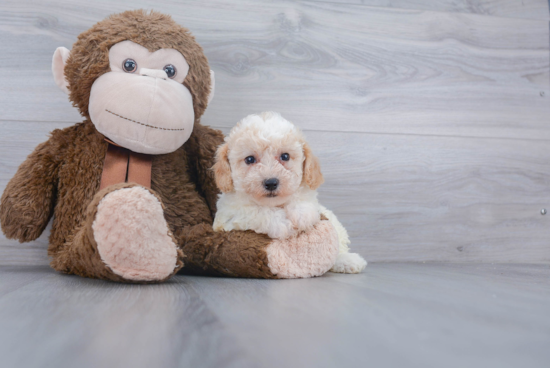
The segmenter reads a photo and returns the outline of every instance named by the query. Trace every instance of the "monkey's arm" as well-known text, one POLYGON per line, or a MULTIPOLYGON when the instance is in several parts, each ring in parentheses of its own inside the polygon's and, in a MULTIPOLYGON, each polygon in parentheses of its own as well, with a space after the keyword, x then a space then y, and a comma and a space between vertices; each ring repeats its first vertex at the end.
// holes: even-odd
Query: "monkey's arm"
POLYGON ((215 162, 215 156, 217 147, 224 142, 224 136, 222 132, 208 127, 197 124, 186 146, 188 156, 191 161, 191 166, 195 172, 197 188, 206 201, 211 211, 213 219, 217 210, 216 204, 220 192, 216 185, 213 171, 211 169, 215 162))
POLYGON ((263 234, 258 234, 252 231, 244 231, 214 232, 210 224, 201 224, 178 229, 174 234, 185 256, 183 260, 184 266, 180 272, 186 273, 223 276, 257 278, 295 278, 319 276, 328 271, 333 265, 338 253, 338 236, 330 222, 325 220, 318 222, 311 231, 301 233, 297 236, 282 240, 272 239, 263 234))
POLYGON ((266 250, 272 241, 265 235, 256 233, 252 231, 228 231, 214 232, 210 224, 197 224, 199 225, 185 227, 176 231, 174 235, 180 245, 184 255, 184 268, 179 272, 192 274, 255 278, 276 278, 270 268, 266 250))
POLYGON ((52 214, 56 196, 56 186, 60 154, 57 138, 60 131, 54 131, 51 138, 37 147, 20 166, 15 174, 6 187, 0 200, 0 222, 2 230, 7 238, 16 239, 22 242, 32 241, 40 236, 47 224, 52 214))

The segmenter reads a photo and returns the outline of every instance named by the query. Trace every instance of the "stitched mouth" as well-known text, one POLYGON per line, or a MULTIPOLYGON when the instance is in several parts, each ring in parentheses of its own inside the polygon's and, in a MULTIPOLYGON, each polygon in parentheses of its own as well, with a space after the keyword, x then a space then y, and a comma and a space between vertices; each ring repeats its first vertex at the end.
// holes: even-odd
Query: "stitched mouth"
POLYGON ((166 128, 154 126, 147 124, 142 123, 128 118, 122 116, 111 111, 107 109, 105 109, 105 111, 113 115, 131 122, 147 127, 161 130, 172 131, 181 131, 185 130, 183 128, 179 129, 166 128))

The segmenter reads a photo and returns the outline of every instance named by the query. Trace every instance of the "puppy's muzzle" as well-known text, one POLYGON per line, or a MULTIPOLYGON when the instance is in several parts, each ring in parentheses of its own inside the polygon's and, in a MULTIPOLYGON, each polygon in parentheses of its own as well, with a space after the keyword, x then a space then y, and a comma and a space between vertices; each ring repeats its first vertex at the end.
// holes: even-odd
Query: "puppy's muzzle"
POLYGON ((279 180, 276 178, 272 178, 264 180, 263 184, 265 189, 270 192, 271 192, 275 191, 278 187, 279 183, 279 180))

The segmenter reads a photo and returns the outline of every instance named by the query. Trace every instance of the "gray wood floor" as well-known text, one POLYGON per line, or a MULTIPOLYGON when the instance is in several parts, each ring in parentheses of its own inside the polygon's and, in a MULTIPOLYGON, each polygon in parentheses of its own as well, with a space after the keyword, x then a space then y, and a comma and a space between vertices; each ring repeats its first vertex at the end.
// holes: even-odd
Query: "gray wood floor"
MULTIPOLYGON (((550 89, 549 12, 547 0, 413 0, 251 1, 167 1, 1 0, 0 11, 0 192, 22 161, 51 129, 66 127, 82 119, 54 84, 50 69, 51 55, 57 46, 71 47, 78 34, 109 14, 133 8, 151 8, 171 14, 181 24, 190 28, 203 46, 217 77, 216 96, 202 122, 226 131, 245 115, 264 110, 277 110, 303 128, 321 162, 327 183, 319 189, 321 202, 335 211, 352 236, 352 247, 370 261, 421 261, 550 263, 550 216, 541 216, 540 209, 550 207, 550 89)), ((46 265, 47 234, 38 241, 23 246, 0 236, 0 264, 46 265)))
POLYGON ((377 367, 516 368, 547 367, 550 360, 550 265, 473 265, 397 264, 371 264, 361 275, 328 274, 320 278, 301 280, 257 280, 178 276, 163 285, 125 285, 61 275, 44 266, 0 266, 0 364, 3 368, 20 367, 324 367, 377 367))

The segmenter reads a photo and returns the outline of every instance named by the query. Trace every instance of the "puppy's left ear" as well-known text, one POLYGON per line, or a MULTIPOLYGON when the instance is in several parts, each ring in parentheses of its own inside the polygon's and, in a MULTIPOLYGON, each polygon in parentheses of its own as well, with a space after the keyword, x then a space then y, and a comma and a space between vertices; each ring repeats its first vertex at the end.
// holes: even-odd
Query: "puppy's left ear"
POLYGON ((316 190, 324 181, 323 175, 322 175, 318 158, 314 156, 308 144, 304 142, 303 149, 305 158, 303 166, 303 173, 302 184, 307 184, 312 190, 316 190))
POLYGON ((225 193, 227 192, 231 192, 234 190, 233 181, 231 175, 231 170, 229 161, 228 156, 228 147, 227 143, 225 143, 218 147, 216 154, 216 161, 212 168, 214 172, 216 184, 221 191, 225 193))

